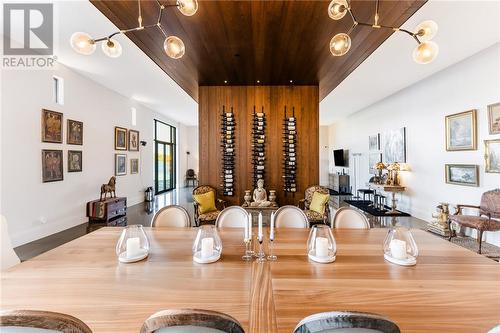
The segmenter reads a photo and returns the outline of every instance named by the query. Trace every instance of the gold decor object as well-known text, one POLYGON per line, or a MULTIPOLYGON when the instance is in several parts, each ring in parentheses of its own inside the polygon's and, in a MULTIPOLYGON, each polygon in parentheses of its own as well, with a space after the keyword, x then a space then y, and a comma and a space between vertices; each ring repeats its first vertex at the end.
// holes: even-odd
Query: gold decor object
POLYGON ((399 185, 398 172, 399 171, 401 170, 400 164, 397 162, 395 162, 390 164, 387 167, 388 172, 389 170, 388 185, 389 183, 392 185, 397 186, 399 185))
POLYGON ((449 237, 450 233, 448 226, 449 207, 449 203, 441 202, 436 208, 436 212, 431 214, 433 218, 427 227, 428 231, 438 234, 442 236, 449 237))

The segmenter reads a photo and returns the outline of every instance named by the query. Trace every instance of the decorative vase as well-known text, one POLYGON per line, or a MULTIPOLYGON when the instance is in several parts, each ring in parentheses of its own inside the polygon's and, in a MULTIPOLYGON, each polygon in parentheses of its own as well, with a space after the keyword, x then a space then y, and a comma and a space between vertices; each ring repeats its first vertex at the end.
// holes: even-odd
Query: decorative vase
POLYGON ((251 190, 245 190, 244 200, 245 202, 245 206, 250 206, 251 200, 252 199, 251 190))
POLYGON ((274 190, 270 190, 269 193, 269 201, 273 204, 271 205, 275 205, 276 197, 276 191, 274 190))

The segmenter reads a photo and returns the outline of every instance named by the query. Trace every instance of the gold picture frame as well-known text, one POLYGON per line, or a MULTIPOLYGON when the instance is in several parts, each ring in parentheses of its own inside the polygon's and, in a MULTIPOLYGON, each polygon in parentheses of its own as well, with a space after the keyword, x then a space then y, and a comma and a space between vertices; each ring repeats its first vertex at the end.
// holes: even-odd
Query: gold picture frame
POLYGON ((445 164, 445 182, 448 184, 452 184, 465 186, 478 187, 479 185, 479 169, 478 165, 458 164, 445 164))
POLYGON ((490 173, 500 173, 500 139, 494 139, 492 140, 484 140, 485 148, 485 172, 490 173))
POLYGON ((83 145, 83 122, 69 119, 67 119, 67 135, 66 142, 67 144, 76 145, 83 145))
POLYGON ((128 129, 116 126, 115 125, 114 146, 115 150, 127 150, 128 146, 127 144, 128 140, 128 129))
POLYGON ((445 116, 446 140, 446 151, 456 151, 477 150, 477 110, 475 109, 445 116))
POLYGON ((488 109, 489 129, 489 134, 493 135, 496 134, 500 134, 500 102, 494 104, 488 105, 488 109))
POLYGON ((130 174, 138 174, 139 172, 139 159, 137 158, 131 158, 130 161, 130 174))
POLYGON ((57 143, 63 143, 63 113, 58 112, 45 109, 42 109, 41 120, 41 134, 42 142, 57 143))

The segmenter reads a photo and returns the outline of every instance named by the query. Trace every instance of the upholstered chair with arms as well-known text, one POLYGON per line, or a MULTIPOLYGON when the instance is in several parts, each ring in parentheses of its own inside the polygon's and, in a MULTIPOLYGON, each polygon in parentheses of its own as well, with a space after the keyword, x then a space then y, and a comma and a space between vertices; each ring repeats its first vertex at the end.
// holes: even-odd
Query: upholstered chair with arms
POLYGON ((356 209, 351 207, 340 207, 336 212, 333 221, 333 227, 337 229, 370 229, 370 224, 366 216, 362 213, 356 209))
POLYGON ((5 333, 88 333, 92 333, 91 329, 84 323, 80 320, 72 316, 60 313, 44 311, 26 310, 9 310, 9 311, 0 311, 0 332, 5 333))
POLYGON ((154 216, 151 223, 151 227, 190 227, 191 223, 189 215, 185 208, 177 205, 170 205, 160 209, 154 216))
POLYGON ((309 223, 307 217, 303 211, 297 207, 291 205, 287 205, 279 208, 275 213, 275 228, 309 228, 309 223))
POLYGON ((225 201, 217 198, 217 194, 216 190, 212 187, 208 185, 201 185, 193 189, 193 194, 194 214, 196 227, 202 224, 215 223, 217 217, 221 210, 225 209, 225 201))
POLYGON ((245 209, 239 206, 230 206, 221 211, 217 218, 216 223, 216 228, 245 228, 246 223, 248 223, 248 214, 245 209))
POLYGON ((8 231, 8 227, 7 222, 4 216, 0 215, 1 250, 0 248, 1 263, 0 272, 7 269, 20 263, 20 259, 14 251, 11 242, 8 231))
POLYGON ((481 201, 479 206, 461 204, 457 205, 457 211, 454 215, 450 215, 448 219, 448 223, 450 230, 450 234, 449 238, 450 242, 454 233, 451 228, 451 223, 456 223, 463 227, 468 227, 477 230, 478 251, 479 255, 481 253, 482 239, 483 233, 486 231, 496 231, 500 230, 500 189, 495 189, 482 194, 481 201), (471 208, 479 210, 479 216, 471 215, 463 215, 463 208, 471 208))
POLYGON ((299 207, 303 210, 309 221, 310 225, 318 223, 325 223, 329 222, 330 211, 328 202, 330 193, 328 189, 324 187, 318 185, 314 185, 309 187, 305 191, 305 198, 299 201, 299 207))

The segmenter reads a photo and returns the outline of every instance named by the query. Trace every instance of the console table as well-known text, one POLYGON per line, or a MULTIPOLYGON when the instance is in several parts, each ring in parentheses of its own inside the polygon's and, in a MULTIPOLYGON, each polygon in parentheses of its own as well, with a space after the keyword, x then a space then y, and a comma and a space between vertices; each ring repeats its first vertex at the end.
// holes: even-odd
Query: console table
POLYGON ((400 193, 405 191, 407 189, 403 186, 397 185, 388 185, 382 184, 368 183, 368 187, 375 190, 387 192, 390 192, 391 194, 392 201, 391 206, 391 210, 385 213, 389 215, 397 213, 397 201, 395 197, 396 193, 400 193))

